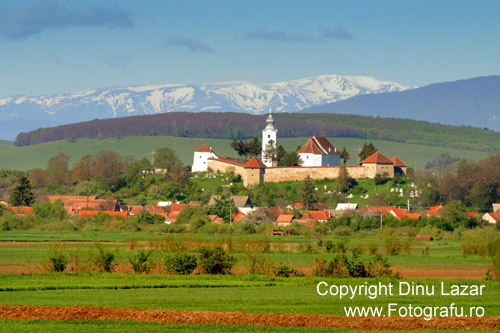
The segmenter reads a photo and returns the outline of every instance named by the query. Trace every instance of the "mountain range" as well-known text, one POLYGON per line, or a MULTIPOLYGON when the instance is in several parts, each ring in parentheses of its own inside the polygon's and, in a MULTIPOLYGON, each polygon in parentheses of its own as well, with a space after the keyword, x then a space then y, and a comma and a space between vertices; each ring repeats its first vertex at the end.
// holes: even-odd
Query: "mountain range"
POLYGON ((319 113, 353 114, 371 116, 412 119, 457 126, 464 125, 481 128, 485 128, 496 131, 500 131, 500 76, 487 76, 463 80, 433 84, 416 89, 372 95, 358 95, 346 100, 314 106, 303 110, 300 112, 319 113))
POLYGON ((292 81, 267 84, 259 84, 241 81, 207 84, 170 84, 134 86, 99 89, 74 93, 35 97, 15 96, 0 98, 0 139, 13 140, 19 132, 26 132, 39 128, 99 119, 118 118, 128 116, 157 114, 180 111, 195 112, 240 112, 263 115, 270 107, 275 112, 286 112, 331 113, 414 119, 450 125, 463 125, 500 131, 500 76, 490 76, 433 84, 422 87, 417 87, 361 76, 321 75, 292 81))
POLYGON ((32 97, 22 96, 13 96, 0 99, 0 138, 13 140, 18 132, 31 130, 42 127, 86 121, 98 118, 115 118, 136 115, 154 114, 177 111, 200 112, 242 112, 256 114, 266 113, 270 107, 276 112, 297 112, 307 107, 344 100, 357 95, 403 91, 414 87, 387 81, 380 81, 371 77, 355 76, 322 75, 291 81, 267 84, 259 84, 241 81, 207 84, 175 84, 149 85, 99 89, 74 93, 32 97))

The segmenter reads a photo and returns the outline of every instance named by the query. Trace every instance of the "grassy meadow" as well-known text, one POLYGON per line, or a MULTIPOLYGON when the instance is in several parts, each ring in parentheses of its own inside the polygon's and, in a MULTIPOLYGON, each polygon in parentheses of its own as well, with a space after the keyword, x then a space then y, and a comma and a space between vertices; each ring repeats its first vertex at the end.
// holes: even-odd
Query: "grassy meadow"
MULTIPOLYGON (((473 279, 457 276, 453 269, 485 271, 489 263, 488 258, 473 255, 467 256, 462 254, 459 241, 453 239, 424 242, 413 241, 410 251, 392 255, 385 255, 383 236, 376 231, 359 233, 348 237, 348 249, 361 248, 363 257, 368 258, 370 244, 377 244, 378 252, 387 258, 394 269, 412 269, 427 272, 439 271, 449 275, 441 278, 417 278, 405 277, 401 280, 384 278, 329 278, 310 275, 313 259, 332 259, 336 253, 326 253, 324 246, 319 248, 315 237, 308 235, 283 236, 243 235, 169 235, 144 231, 131 233, 87 232, 10 231, 0 233, 0 285, 0 304, 11 305, 74 306, 97 306, 102 307, 194 311, 223 311, 253 313, 285 313, 345 315, 345 306, 382 306, 386 315, 388 303, 396 303, 400 306, 448 306, 452 303, 459 307, 483 306, 486 316, 500 316, 500 283, 482 278, 473 279), (230 248, 237 261, 233 275, 170 275, 155 271, 151 274, 134 274, 131 270, 125 274, 123 268, 131 266, 128 260, 141 248, 157 249, 150 259, 153 265, 163 266, 161 251, 168 251, 169 247, 163 247, 165 241, 184 245, 189 253, 196 254, 199 247, 205 245, 222 245, 230 248), (64 249, 70 256, 78 251, 80 262, 90 261, 97 241, 115 253, 119 263, 119 273, 100 273, 86 269, 77 274, 68 269, 63 273, 49 272, 43 264, 47 262, 49 251, 55 247, 64 249), (380 296, 372 300, 366 295, 359 295, 352 299, 317 295, 317 284, 322 281, 337 285, 355 286, 393 283, 394 296, 380 296), (263 255, 277 266, 284 265, 306 272, 305 276, 281 277, 270 275, 244 273, 249 261, 246 251, 261 243, 270 245, 263 255), (466 285, 486 285, 482 296, 427 296, 423 295, 401 296, 397 291, 398 281, 433 286, 438 294, 443 281, 446 290, 455 284, 466 285), (8 273, 10 268, 19 269, 17 273, 8 273)), ((103 330, 126 332, 139 330, 156 331, 162 330, 181 331, 224 332, 231 330, 246 332, 326 332, 326 329, 314 328, 261 327, 257 326, 232 325, 167 324, 109 321, 76 321, 0 320, 0 331, 32 331, 62 330, 72 332, 103 330)), ((323 241, 338 242, 341 236, 324 236, 323 241)))
MULTIPOLYGON (((217 154, 224 156, 237 157, 236 153, 230 147, 231 140, 219 139, 186 138, 165 136, 144 136, 142 137, 128 137, 118 138, 77 140, 76 142, 62 141, 57 141, 35 145, 20 147, 15 147, 7 141, 0 142, 0 169, 10 169, 27 170, 40 167, 45 169, 48 159, 60 152, 64 152, 72 157, 70 164, 77 162, 84 154, 94 154, 102 150, 112 150, 124 155, 131 155, 138 159, 145 158, 151 159, 153 150, 163 147, 168 147, 174 149, 185 165, 192 165, 193 151, 203 143, 209 145, 217 154)), ((439 147, 435 147, 375 140, 371 140, 378 149, 389 158, 397 155, 412 168, 422 170, 427 162, 431 162, 435 157, 445 153, 470 160, 481 160, 489 155, 482 152, 439 147)), ((351 159, 347 164, 357 164, 357 151, 369 140, 349 138, 329 138, 332 144, 339 149, 345 147, 351 153, 351 159)), ((303 145, 308 138, 280 138, 279 141, 288 151, 303 145)))

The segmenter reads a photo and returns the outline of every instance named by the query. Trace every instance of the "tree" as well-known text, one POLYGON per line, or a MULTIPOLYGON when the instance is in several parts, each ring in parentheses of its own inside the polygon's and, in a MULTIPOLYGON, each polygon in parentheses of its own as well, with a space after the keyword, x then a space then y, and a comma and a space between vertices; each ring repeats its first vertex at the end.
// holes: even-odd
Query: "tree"
POLYGON ((238 211, 233 200, 232 199, 228 199, 223 196, 219 199, 215 197, 215 204, 209 207, 208 214, 212 215, 216 215, 223 218, 224 223, 230 223, 232 220, 232 215, 236 214, 238 211))
POLYGON ((90 172, 91 178, 99 181, 103 184, 108 186, 108 188, 114 190, 118 188, 122 174, 125 172, 126 166, 121 155, 113 151, 109 150, 104 150, 96 153, 90 172))
POLYGON ((343 161, 344 166, 345 165, 347 161, 348 160, 350 159, 350 155, 344 146, 342 150, 340 153, 340 157, 343 161))
POLYGON ((277 158, 278 164, 284 156, 285 156, 286 152, 285 148, 281 145, 279 145, 277 149, 277 158))
POLYGON ((262 148, 262 144, 261 140, 258 139, 258 137, 254 137, 248 144, 248 150, 250 155, 254 156, 258 156, 261 152, 262 148))
POLYGON ((467 200, 470 206, 477 210, 481 212, 486 212, 490 210, 491 205, 494 201, 492 193, 493 188, 490 188, 485 184, 481 182, 475 182, 467 196, 467 200))
POLYGON ((47 171, 52 172, 64 172, 68 171, 68 163, 71 158, 72 157, 68 155, 61 152, 49 159, 48 163, 47 164, 47 171))
POLYGON ((278 156, 278 151, 276 147, 275 143, 273 140, 269 140, 263 152, 262 151, 263 155, 262 158, 267 160, 271 160, 272 162, 277 161, 278 156))
POLYGON ((73 167, 72 172, 72 176, 74 180, 90 180, 91 178, 91 173, 90 171, 92 167, 92 156, 89 154, 85 154, 73 167))
POLYGON ((300 166, 303 162, 302 160, 296 151, 289 151, 291 152, 286 152, 282 158, 280 159, 279 164, 281 166, 300 166))
POLYGON ((175 153, 173 149, 168 148, 160 148, 155 150, 154 156, 153 169, 164 169, 168 171, 173 167, 182 166, 182 164, 179 158, 175 153))
POLYGON ((359 158, 360 163, 361 162, 376 152, 377 152, 377 150, 374 145, 370 142, 369 144, 364 144, 362 149, 360 153, 358 154, 359 158))
POLYGON ((343 164, 341 167, 340 165, 339 175, 336 181, 335 188, 336 190, 344 193, 348 191, 354 184, 354 180, 353 178, 349 176, 347 169, 343 164))
POLYGON ((237 153, 240 157, 243 156, 246 158, 248 154, 248 146, 243 140, 239 140, 239 141, 235 138, 234 138, 231 144, 231 146, 237 153))
POLYGON ((9 201, 12 206, 30 206, 34 201, 34 197, 29 179, 25 176, 20 176, 17 181, 17 182, 10 195, 9 201))
POLYGON ((301 202, 304 208, 308 210, 313 210, 315 207, 315 203, 317 203, 317 197, 316 193, 315 188, 311 180, 310 176, 307 176, 304 182, 304 184, 301 190, 302 195, 302 199, 301 202))

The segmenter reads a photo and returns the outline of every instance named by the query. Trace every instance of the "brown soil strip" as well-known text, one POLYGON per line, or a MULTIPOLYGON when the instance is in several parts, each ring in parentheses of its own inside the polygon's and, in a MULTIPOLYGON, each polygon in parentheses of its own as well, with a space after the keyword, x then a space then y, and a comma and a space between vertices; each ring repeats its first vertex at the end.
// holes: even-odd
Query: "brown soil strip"
POLYGON ((257 314, 234 312, 188 311, 160 310, 148 310, 128 308, 109 308, 85 306, 80 307, 10 305, 0 305, 0 319, 15 320, 124 320, 178 324, 235 324, 273 326, 320 327, 341 328, 367 330, 398 330, 421 329, 467 329, 500 330, 500 317, 462 317, 436 318, 426 322, 423 318, 377 317, 358 317, 354 318, 328 315, 296 314, 281 313, 277 314, 257 314))
POLYGON ((450 269, 446 268, 439 269, 435 269, 429 268, 430 269, 418 268, 393 268, 392 270, 399 273, 401 277, 406 278, 430 278, 453 279, 482 279, 486 277, 487 268, 450 269))

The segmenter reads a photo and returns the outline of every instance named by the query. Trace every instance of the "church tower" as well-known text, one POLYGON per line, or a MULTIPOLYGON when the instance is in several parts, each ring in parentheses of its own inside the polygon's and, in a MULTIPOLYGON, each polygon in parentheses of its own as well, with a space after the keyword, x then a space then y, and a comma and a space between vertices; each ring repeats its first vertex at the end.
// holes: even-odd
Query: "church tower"
POLYGON ((266 126, 263 131, 262 142, 262 160, 266 167, 270 167, 274 166, 272 159, 266 156, 266 151, 269 147, 273 147, 274 153, 277 153, 277 130, 274 126, 274 121, 272 117, 272 110, 270 107, 269 111, 269 115, 266 121, 266 126), (272 141, 272 146, 270 145, 270 141, 272 141))

